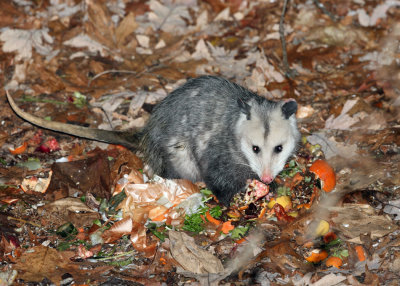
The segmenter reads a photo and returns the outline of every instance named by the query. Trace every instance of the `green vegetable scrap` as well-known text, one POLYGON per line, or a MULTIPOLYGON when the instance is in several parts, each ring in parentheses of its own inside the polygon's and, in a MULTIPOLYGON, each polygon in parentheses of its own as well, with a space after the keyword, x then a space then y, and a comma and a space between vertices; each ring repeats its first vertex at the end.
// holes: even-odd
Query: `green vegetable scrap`
POLYGON ((73 104, 77 107, 80 108, 84 107, 87 103, 86 98, 86 96, 81 94, 80 92, 74 92, 73 104))

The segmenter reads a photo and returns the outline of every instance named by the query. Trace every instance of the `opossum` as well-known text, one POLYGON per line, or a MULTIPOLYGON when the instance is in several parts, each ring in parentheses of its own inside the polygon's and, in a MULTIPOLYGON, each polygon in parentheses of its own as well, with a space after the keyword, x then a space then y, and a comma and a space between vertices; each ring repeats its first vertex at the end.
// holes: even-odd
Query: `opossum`
POLYGON ((7 93, 8 100, 15 113, 27 121, 40 127, 84 138, 116 144, 121 144, 142 154, 146 162, 154 173, 166 178, 182 178, 194 181, 204 181, 207 186, 224 205, 228 205, 234 195, 245 189, 248 179, 257 179, 269 184, 283 168, 287 160, 294 151, 300 136, 297 126, 295 114, 297 110, 297 103, 293 100, 275 102, 263 98, 241 86, 216 76, 203 76, 189 80, 172 92, 157 105, 144 128, 132 131, 109 131, 82 127, 64 123, 47 121, 22 111, 7 93))

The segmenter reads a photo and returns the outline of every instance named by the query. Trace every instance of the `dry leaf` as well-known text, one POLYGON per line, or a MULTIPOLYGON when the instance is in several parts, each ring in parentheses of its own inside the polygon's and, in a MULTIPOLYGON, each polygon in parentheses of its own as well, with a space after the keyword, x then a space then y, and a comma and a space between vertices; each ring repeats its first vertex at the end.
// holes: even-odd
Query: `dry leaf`
POLYGON ((61 225, 67 222, 73 223, 75 227, 79 227, 88 226, 92 225, 93 220, 100 218, 100 214, 86 206, 80 199, 76 198, 69 198, 71 197, 57 200, 44 206, 39 208, 38 212, 47 219, 53 223, 57 225, 61 225))
POLYGON ((325 125, 326 130, 327 129, 352 130, 357 129, 361 129, 378 130, 384 128, 387 124, 387 123, 382 113, 378 111, 371 112, 369 106, 366 102, 360 99, 354 99, 352 100, 347 100, 343 107, 340 115, 335 118, 333 114, 326 120, 325 125))
POLYGON ((165 5, 161 4, 158 0, 151 0, 149 6, 152 11, 148 13, 149 20, 151 21, 152 26, 155 31, 160 30, 176 34, 181 34, 185 32, 187 27, 186 23, 184 19, 192 20, 188 10, 189 7, 182 5, 169 3, 171 4, 165 5))
POLYGON ((400 1, 390 0, 386 0, 385 3, 376 6, 373 10, 370 17, 363 8, 358 10, 357 9, 358 14, 358 18, 360 25, 366 27, 371 26, 375 26, 377 23, 379 19, 383 19, 386 18, 388 9, 394 6, 400 6, 400 1))
POLYGON ((313 41, 321 44, 325 44, 331 46, 348 46, 352 44, 357 41, 363 41, 367 43, 368 39, 363 30, 355 28, 351 26, 345 26, 338 24, 340 25, 325 26, 321 27, 317 27, 309 31, 308 35, 305 37, 307 41, 313 41))
POLYGON ((32 49, 35 49, 39 54, 44 55, 49 55, 52 51, 52 46, 47 44, 52 44, 54 40, 48 33, 49 29, 45 28, 38 30, 22 30, 5 28, 0 35, 0 40, 4 42, 1 49, 5 52, 16 52, 17 54, 15 58, 17 61, 30 59, 32 56, 32 49))
POLYGON ((171 230, 169 232, 169 236, 171 248, 171 253, 173 257, 185 270, 199 274, 204 273, 216 273, 223 272, 224 268, 220 260, 208 251, 201 248, 195 243, 193 238, 184 233, 171 230))
POLYGON ((348 113, 356 104, 358 102, 358 98, 353 100, 347 100, 342 109, 341 114, 337 117, 335 119, 334 115, 332 115, 326 120, 325 124, 325 128, 328 129, 335 129, 346 130, 350 129, 352 125, 353 125, 361 120, 360 115, 358 115, 350 116, 348 113))
POLYGON ((122 237, 123 235, 131 233, 133 228, 133 223, 131 218, 129 217, 128 217, 116 222, 115 222, 113 226, 102 234, 102 238, 103 238, 105 243, 110 243, 115 241, 122 237))
POLYGON ((138 25, 135 20, 135 16, 131 11, 121 22, 115 31, 115 34, 118 46, 124 43, 127 37, 128 36, 135 31, 138 25))
POLYGON ((362 234, 366 234, 370 233, 372 239, 379 238, 393 232, 398 228, 387 216, 379 215, 376 212, 371 206, 358 204, 346 204, 342 207, 330 207, 329 211, 337 214, 331 219, 335 224, 335 228, 341 231, 347 239, 349 241, 356 243, 361 243, 360 236, 362 234))
POLYGON ((87 35, 85 34, 80 34, 75 37, 65 42, 62 44, 77 48, 87 48, 90 53, 100 53, 100 55, 104 57, 108 55, 108 49, 107 47, 92 39, 87 35))
POLYGON ((306 285, 313 286, 327 286, 342 285, 341 282, 346 281, 347 277, 340 274, 331 273, 326 275, 320 279, 318 281, 314 282, 313 273, 308 273, 302 277, 298 276, 292 279, 293 285, 298 286, 306 285))
POLYGON ((329 137, 323 132, 317 132, 307 137, 307 141, 314 145, 319 144, 327 160, 337 155, 338 156, 343 157, 347 159, 357 155, 357 148, 356 144, 348 144, 342 143, 335 141, 334 137, 329 137))
POLYGON ((53 172, 52 179, 48 191, 67 188, 75 188, 80 190, 83 192, 90 192, 96 196, 104 198, 111 198, 111 190, 110 171, 107 152, 100 151, 97 153, 92 153, 96 155, 85 159, 70 162, 58 163, 54 163, 51 168, 53 172))
POLYGON ((18 278, 21 278, 27 281, 32 281, 41 282, 45 276, 46 277, 55 283, 59 284, 64 273, 68 272, 68 268, 72 267, 70 259, 73 255, 71 252, 59 252, 55 249, 40 245, 32 248, 28 251, 24 252, 17 260, 17 262, 14 266, 14 269, 18 271, 18 278))

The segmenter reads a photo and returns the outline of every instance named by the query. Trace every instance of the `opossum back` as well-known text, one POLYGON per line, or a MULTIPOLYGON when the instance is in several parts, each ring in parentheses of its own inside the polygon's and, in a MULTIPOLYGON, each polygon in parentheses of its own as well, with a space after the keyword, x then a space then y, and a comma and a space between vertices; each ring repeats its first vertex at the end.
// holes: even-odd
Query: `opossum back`
MULTIPOLYGON (((205 149, 214 138, 230 137, 233 141, 233 129, 238 118, 239 108, 237 102, 238 98, 245 100, 253 95, 243 88, 224 79, 211 76, 205 76, 189 80, 182 86, 175 90, 157 105, 145 129, 142 145, 146 159, 157 173, 171 177, 183 177, 193 180, 202 180, 202 174, 201 168, 205 149)), ((218 145, 222 142, 213 142, 218 145)))

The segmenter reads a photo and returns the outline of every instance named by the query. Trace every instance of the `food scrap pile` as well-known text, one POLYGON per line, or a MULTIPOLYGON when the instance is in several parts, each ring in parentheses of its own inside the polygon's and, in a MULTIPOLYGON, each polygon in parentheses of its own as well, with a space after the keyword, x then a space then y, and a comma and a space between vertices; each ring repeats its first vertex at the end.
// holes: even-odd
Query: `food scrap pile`
MULTIPOLYGON (((200 183, 196 185, 186 180, 167 180, 156 176, 151 178, 143 169, 143 164, 137 156, 123 148, 110 145, 106 151, 98 148, 83 155, 60 158, 50 168, 44 169, 42 177, 28 176, 21 182, 21 188, 26 194, 41 195, 55 202, 39 205, 37 215, 30 217, 33 224, 46 226, 47 231, 55 231, 55 236, 51 241, 59 251, 70 251, 72 261, 78 263, 83 260, 89 260, 96 263, 103 262, 124 267, 139 262, 147 266, 154 257, 158 257, 157 265, 179 266, 188 271, 196 271, 186 265, 187 255, 180 256, 173 252, 167 244, 176 244, 174 232, 196 240, 196 244, 206 248, 215 247, 214 253, 216 261, 229 261, 237 255, 236 251, 253 243, 255 232, 264 231, 269 234, 258 242, 261 249, 280 240, 285 233, 298 243, 287 249, 294 249, 304 267, 309 263, 317 265, 323 260, 325 267, 341 267, 344 258, 348 256, 348 251, 326 220, 316 220, 312 215, 311 208, 316 208, 321 198, 328 196, 335 186, 335 172, 329 165, 318 145, 311 145, 304 137, 302 147, 286 165, 281 174, 269 186, 257 180, 250 181, 245 191, 235 196, 229 207, 222 206, 213 194, 200 183), (73 184, 65 179, 73 176, 81 184, 69 185, 69 194, 61 193, 58 184, 73 184), (96 175, 99 179, 85 181, 85 174, 80 178, 82 168, 96 175), (99 181, 107 182, 113 192, 107 195, 97 183, 99 181), (79 187, 92 190, 92 192, 80 192, 79 187), (303 224, 294 233, 290 228, 298 228, 297 224, 303 224), (102 175, 98 170, 106 170, 102 175)), ((29 142, 28 148, 35 150, 46 138, 35 143, 29 142)), ((14 217, 23 216, 17 212, 22 208, 8 207, 14 217)), ((7 260, 23 259, 8 254, 7 260)), ((51 142, 58 143, 54 138, 50 138, 51 142)), ((18 199, 12 202, 18 204, 18 199)))
POLYGON ((299 211, 303 208, 309 209, 312 205, 313 201, 319 197, 322 191, 328 193, 334 189, 336 181, 336 176, 332 167, 323 159, 318 159, 323 155, 318 146, 313 146, 308 143, 306 143, 294 158, 287 163, 284 169, 271 185, 266 185, 256 180, 251 181, 248 185, 246 191, 235 196, 234 202, 230 208, 240 210, 245 218, 262 218, 266 213, 268 217, 276 216, 278 220, 292 221, 298 215, 299 211))
MULTIPOLYGON (((119 205, 123 211, 125 221, 128 217, 137 223, 143 223, 150 232, 163 241, 168 235, 168 231, 172 229, 185 231, 192 235, 205 237, 212 243, 216 243, 229 237, 233 243, 244 243, 252 229, 256 229, 264 222, 269 222, 287 225, 303 215, 317 202, 321 196, 327 196, 335 187, 335 173, 332 167, 323 159, 323 155, 318 146, 314 146, 304 141, 303 147, 293 159, 288 162, 285 169, 272 184, 267 185, 257 180, 250 181, 245 191, 236 195, 231 203, 230 207, 221 207, 216 198, 209 189, 204 188, 198 193, 194 191, 197 187, 193 185, 182 187, 171 181, 159 178, 146 184, 135 184, 126 186, 125 191, 128 197, 119 205)), ((323 245, 319 243, 318 247, 329 248, 333 245, 337 247, 340 243, 335 234, 330 232, 328 239, 324 237, 330 230, 329 224, 324 220, 319 223, 308 242, 316 238, 322 239, 323 245)), ((304 254, 307 261, 314 262, 320 262, 313 258, 309 258, 308 254, 304 254)), ((146 249, 145 243, 137 249, 146 249)), ((132 229, 128 229, 125 234, 130 233, 132 229)), ((113 231, 117 226, 114 226, 109 230, 113 231)), ((325 249, 322 253, 327 253, 325 249)), ((309 243, 305 245, 309 247, 309 243)))

